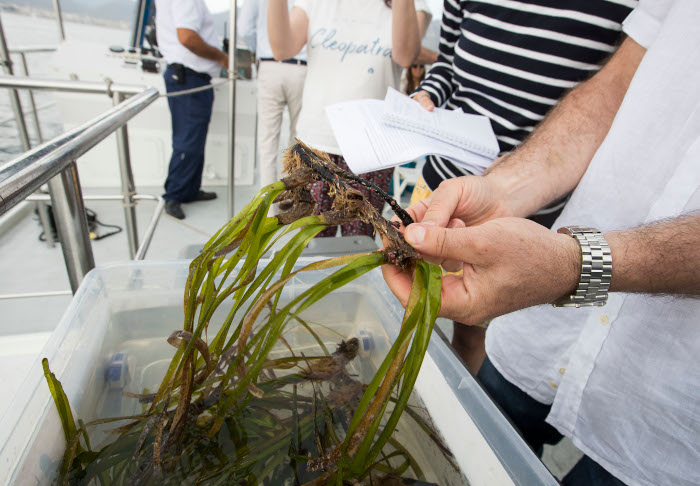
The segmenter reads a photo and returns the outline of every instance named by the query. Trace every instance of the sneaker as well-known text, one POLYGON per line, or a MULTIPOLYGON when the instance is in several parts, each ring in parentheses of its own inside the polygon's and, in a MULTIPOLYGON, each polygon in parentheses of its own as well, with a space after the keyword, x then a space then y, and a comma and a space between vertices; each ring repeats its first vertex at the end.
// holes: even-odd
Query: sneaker
POLYGON ((201 190, 200 190, 194 198, 186 202, 192 202, 203 201, 212 200, 217 198, 217 194, 214 192, 208 192, 201 190))
POLYGON ((177 219, 181 220, 185 218, 185 214, 181 207, 181 203, 177 201, 166 201, 165 206, 165 212, 171 216, 177 219))

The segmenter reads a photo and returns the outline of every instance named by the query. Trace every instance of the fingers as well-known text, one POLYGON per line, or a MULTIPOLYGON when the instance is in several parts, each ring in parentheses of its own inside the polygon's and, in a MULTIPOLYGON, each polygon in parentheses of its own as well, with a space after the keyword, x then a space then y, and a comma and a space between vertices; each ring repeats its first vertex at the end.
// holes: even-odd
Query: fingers
POLYGON ((422 222, 424 215, 427 210, 432 199, 432 195, 431 195, 409 206, 406 210, 415 222, 422 222))
MULTIPOLYGON (((464 263, 461 261, 446 259, 442 261, 441 265, 444 270, 448 272, 459 272, 462 268, 464 263)), ((452 219, 448 225, 448 229, 460 229, 466 227, 465 223, 459 219, 452 219)))
POLYGON ((421 221, 423 223, 433 224, 440 227, 445 228, 448 224, 459 205, 463 194, 462 185, 458 180, 445 180, 431 195, 421 221))
POLYGON ((419 102, 422 107, 428 111, 432 111, 435 107, 435 106, 429 94, 425 90, 421 90, 412 96, 415 101, 419 102))
POLYGON ((421 223, 409 225, 404 234, 406 241, 418 251, 427 260, 433 262, 455 261, 465 263, 480 263, 482 259, 481 252, 477 248, 474 237, 478 230, 471 227, 465 228, 448 229, 428 224, 421 223))
POLYGON ((388 264, 381 267, 384 279, 392 292, 400 302, 402 306, 406 306, 412 285, 412 279, 410 274, 401 270, 393 264, 388 264))

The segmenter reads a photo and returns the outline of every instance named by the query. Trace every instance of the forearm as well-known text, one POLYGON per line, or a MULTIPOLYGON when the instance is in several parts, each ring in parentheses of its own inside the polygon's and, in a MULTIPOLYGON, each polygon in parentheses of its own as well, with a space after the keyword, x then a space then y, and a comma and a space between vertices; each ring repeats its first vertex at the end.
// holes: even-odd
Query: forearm
POLYGON ((272 0, 268 1, 267 20, 268 39, 276 60, 283 60, 291 58, 298 54, 305 42, 305 32, 303 43, 300 45, 299 33, 295 32, 295 28, 292 17, 288 8, 287 0, 272 0))
POLYGON ((420 52, 417 58, 414 62, 414 64, 420 64, 425 65, 427 64, 432 65, 437 61, 438 57, 438 52, 422 47, 421 48, 420 52))
POLYGON ((421 43, 422 33, 419 27, 418 15, 415 9, 413 0, 393 0, 392 5, 392 59, 402 67, 407 68, 417 59, 421 49, 421 43))
POLYGON ((700 213, 696 212, 688 215, 628 230, 608 233, 604 235, 611 249, 613 265, 613 270, 610 291, 700 296, 700 213))
POLYGON ((216 61, 222 64, 226 58, 226 54, 221 50, 206 43, 197 32, 189 29, 179 28, 177 30, 178 39, 181 44, 196 55, 200 57, 216 61))
POLYGON ((516 216, 527 216, 573 190, 581 179, 595 153, 607 134, 638 65, 646 50, 631 39, 627 39, 603 69, 589 80, 581 84, 568 94, 550 113, 525 143, 513 153, 501 159, 487 171, 487 176, 502 190, 509 213, 516 216))

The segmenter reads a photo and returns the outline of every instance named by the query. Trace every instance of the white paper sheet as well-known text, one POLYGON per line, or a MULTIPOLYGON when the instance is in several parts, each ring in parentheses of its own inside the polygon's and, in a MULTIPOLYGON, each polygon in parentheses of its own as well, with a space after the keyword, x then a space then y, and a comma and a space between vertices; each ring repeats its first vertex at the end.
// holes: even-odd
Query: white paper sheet
POLYGON ((326 111, 337 141, 344 157, 353 173, 359 174, 396 166, 413 161, 429 154, 436 154, 447 158, 452 162, 475 174, 481 174, 492 162, 493 158, 474 153, 449 143, 412 131, 389 126, 381 121, 384 110, 384 100, 358 100, 340 103, 326 107, 326 111))
POLYGON ((449 110, 441 108, 436 108, 431 111, 427 111, 418 103, 407 96, 390 87, 387 92, 384 102, 384 109, 382 115, 382 121, 387 125, 416 132, 459 147, 486 157, 494 159, 498 156, 499 146, 488 117, 481 115, 467 114, 459 110, 449 110))

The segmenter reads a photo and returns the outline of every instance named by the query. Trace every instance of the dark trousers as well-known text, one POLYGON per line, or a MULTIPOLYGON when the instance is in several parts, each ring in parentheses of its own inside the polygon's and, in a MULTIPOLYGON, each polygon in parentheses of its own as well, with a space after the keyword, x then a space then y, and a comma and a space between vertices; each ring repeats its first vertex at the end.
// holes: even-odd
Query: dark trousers
MULTIPOLYGON (((501 409, 519 431, 524 439, 537 454, 541 456, 544 444, 554 445, 564 437, 552 426, 544 421, 552 406, 540 403, 504 378, 491 362, 487 355, 477 375, 477 379, 494 402, 499 405, 501 409)), ((564 478, 561 483, 565 486, 624 486, 623 482, 619 480, 590 458, 585 455, 564 478)))
MULTIPOLYGON (((165 187, 164 199, 172 201, 185 202, 193 200, 200 189, 204 159, 204 150, 213 104, 213 90, 207 89, 196 93, 168 98, 168 102, 171 114, 172 134, 172 152, 165 187)), ((173 72, 169 66, 164 73, 166 92, 171 93, 198 87, 209 84, 211 79, 187 71, 184 83, 179 83, 172 78, 173 72)))

